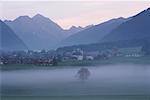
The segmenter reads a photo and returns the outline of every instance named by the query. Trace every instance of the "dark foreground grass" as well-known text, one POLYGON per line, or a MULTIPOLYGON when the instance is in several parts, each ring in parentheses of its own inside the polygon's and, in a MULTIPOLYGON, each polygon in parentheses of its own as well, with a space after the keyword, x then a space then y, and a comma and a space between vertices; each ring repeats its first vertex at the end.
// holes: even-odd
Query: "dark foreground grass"
POLYGON ((110 96, 104 95, 106 96, 10 96, 2 97, 1 100, 150 100, 150 96, 137 96, 139 95, 135 96, 115 96, 117 95, 110 96))

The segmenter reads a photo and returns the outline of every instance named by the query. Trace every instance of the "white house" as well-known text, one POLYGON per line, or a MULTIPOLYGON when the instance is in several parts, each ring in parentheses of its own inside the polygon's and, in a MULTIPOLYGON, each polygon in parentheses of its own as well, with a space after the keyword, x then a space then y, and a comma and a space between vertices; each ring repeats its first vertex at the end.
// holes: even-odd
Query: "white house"
POLYGON ((86 56, 86 58, 85 56, 86 60, 94 60, 94 57, 92 56, 86 56))
POLYGON ((83 60, 84 59, 83 54, 83 50, 79 49, 75 49, 77 50, 72 51, 72 58, 76 59, 77 60, 83 60))
POLYGON ((3 63, 4 62, 0 61, 0 65, 3 65, 3 63))

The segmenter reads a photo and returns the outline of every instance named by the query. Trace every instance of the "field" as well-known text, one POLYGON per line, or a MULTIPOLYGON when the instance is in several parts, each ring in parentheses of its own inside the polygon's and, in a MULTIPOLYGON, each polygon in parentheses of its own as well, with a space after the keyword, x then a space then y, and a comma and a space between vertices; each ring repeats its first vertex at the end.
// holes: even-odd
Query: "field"
POLYGON ((44 66, 22 65, 2 66, 6 68, 1 71, 0 72, 2 76, 2 83, 0 83, 2 87, 0 95, 2 96, 0 100, 150 100, 150 83, 149 85, 150 68, 149 66, 150 62, 149 57, 129 58, 121 58, 117 57, 112 59, 106 60, 100 61, 102 60, 92 61, 80 61, 65 63, 63 65, 54 67, 44 66), (91 74, 88 80, 84 82, 77 79, 76 74, 82 66, 88 68, 91 74), (73 64, 75 66, 68 66, 73 64), (66 67, 65 64, 69 64, 66 67), (88 66, 84 65, 88 64, 88 66))
POLYGON ((27 97, 29 96, 25 97, 27 96, 21 96, 23 97, 19 96, 21 97, 17 96, 10 97, 12 96, 8 97, 2 97, 2 100, 150 100, 150 96, 64 96, 54 97, 56 96, 50 97, 47 96, 43 97, 37 97, 39 96, 35 97, 33 96, 27 97))

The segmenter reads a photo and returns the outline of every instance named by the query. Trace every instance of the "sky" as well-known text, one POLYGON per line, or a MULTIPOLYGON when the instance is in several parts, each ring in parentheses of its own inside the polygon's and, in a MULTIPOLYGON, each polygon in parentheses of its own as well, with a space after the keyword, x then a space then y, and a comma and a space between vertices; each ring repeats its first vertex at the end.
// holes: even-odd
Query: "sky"
POLYGON ((85 26, 93 24, 98 24, 113 18, 124 17, 126 18, 134 15, 150 7, 150 0, 114 0, 87 0, 54 0, 56 1, 48 0, 16 0, 18 1, 10 0, 0 0, 0 19, 3 20, 7 19, 8 20, 13 20, 19 16, 22 16, 27 15, 31 17, 35 16, 36 14, 40 14, 51 19, 51 20, 55 22, 63 28, 66 29, 70 28, 72 25, 77 26, 85 26))

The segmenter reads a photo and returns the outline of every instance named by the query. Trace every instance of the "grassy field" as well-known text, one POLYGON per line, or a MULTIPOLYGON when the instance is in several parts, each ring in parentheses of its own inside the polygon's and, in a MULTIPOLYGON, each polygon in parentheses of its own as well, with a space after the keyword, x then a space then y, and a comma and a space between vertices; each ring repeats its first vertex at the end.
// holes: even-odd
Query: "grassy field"
MULTIPOLYGON (((23 96, 19 95, 15 96, 11 96, 3 95, 0 99, 1 100, 150 100, 149 89, 149 80, 148 82, 149 76, 145 77, 146 76, 138 77, 141 75, 150 75, 145 73, 147 72, 148 74, 148 69, 141 69, 144 67, 137 68, 138 73, 140 69, 140 75, 136 73, 136 65, 134 65, 135 67, 134 74, 130 74, 130 72, 134 72, 132 70, 116 70, 120 67, 113 67, 113 69, 116 68, 115 71, 114 69, 111 75, 110 73, 112 69, 111 68, 111 67, 106 68, 108 67, 102 68, 104 67, 98 67, 101 69, 92 70, 93 74, 92 74, 91 78, 93 77, 94 78, 92 81, 89 81, 92 83, 87 83, 83 85, 81 84, 76 83, 76 81, 74 81, 74 77, 70 77, 73 78, 73 83, 72 81, 68 81, 69 83, 67 84, 60 81, 59 83, 59 81, 53 84, 52 85, 51 81, 52 80, 48 81, 50 79, 54 79, 54 77, 58 72, 62 74, 59 75, 60 79, 64 79, 68 80, 64 77, 68 77, 70 75, 74 76, 74 72, 76 72, 76 70, 69 70, 65 69, 61 71, 59 70, 55 74, 53 70, 49 72, 41 71, 38 72, 34 71, 31 73, 31 71, 29 70, 29 72, 25 71, 28 73, 22 73, 26 76, 22 76, 25 77, 20 79, 30 79, 26 81, 30 83, 31 80, 33 80, 33 83, 31 81, 32 85, 35 82, 33 79, 38 80, 37 79, 39 78, 35 79, 34 75, 38 75, 35 73, 42 73, 38 76, 42 77, 37 83, 32 86, 28 88, 26 87, 24 92, 26 93, 26 88, 27 90, 29 89, 37 84, 41 81, 44 82, 51 82, 47 84, 43 83, 45 85, 41 86, 41 82, 37 87, 39 88, 35 88, 31 91, 34 92, 33 90, 40 92, 44 92, 48 90, 40 90, 40 86, 42 87, 46 86, 46 87, 49 91, 45 93, 47 93, 53 95, 51 96, 23 96), (99 95, 100 91, 109 91, 110 89, 113 90, 113 88, 116 92, 117 88, 120 94, 121 91, 126 91, 127 89, 127 93, 132 92, 137 90, 137 91, 141 92, 141 95, 134 95, 130 94, 124 95, 99 95), (121 71, 125 74, 129 72, 129 73, 126 77, 121 77, 121 80, 117 78, 113 78, 113 73, 117 74, 118 71, 120 73, 116 76, 121 75, 121 71), (65 96, 72 92, 72 93, 79 93, 80 95, 74 96, 65 96), (61 95, 66 93, 66 95, 62 96, 56 96, 51 94, 55 94, 63 93, 61 95), (93 93, 93 95, 81 95, 81 93, 93 93), (137 77, 133 75, 138 75, 137 82, 137 84, 134 84, 136 78, 137 77), (100 80, 95 79, 94 74, 96 75, 95 76, 95 78, 98 75, 101 76, 97 78, 100 80), (109 75, 111 76, 105 78, 105 77, 102 76, 106 76, 109 75), (33 74, 34 79, 30 75, 33 74), (90 92, 90 90, 93 91, 97 91, 95 92, 90 92), (63 77, 64 73, 65 74, 67 75, 63 77), (132 75, 129 78, 128 75, 132 75), (112 79, 113 81, 112 81, 108 79, 112 79), (41 79, 45 79, 46 80, 41 80, 41 79), (104 86, 105 87, 107 88, 105 90, 104 86), (146 93, 148 94, 146 96, 145 92, 146 93), (141 73, 143 71, 144 74, 141 73), (30 77, 28 77, 29 74, 30 77), (45 77, 48 76, 48 78, 45 77), (74 89, 71 88, 73 87, 74 89)), ((63 62, 58 64, 58 66, 44 66, 24 65, 12 65, 2 66, 1 69, 3 66, 3 70, 5 70, 33 69, 33 68, 37 69, 44 68, 55 68, 57 67, 58 69, 72 66, 76 67, 76 68, 78 72, 78 66, 95 66, 97 65, 101 66, 105 65, 118 64, 137 64, 137 65, 141 64, 150 65, 150 56, 147 56, 143 57, 137 57, 139 58, 131 57, 116 57, 106 60, 83 61, 81 61, 63 62)), ((12 89, 9 86, 7 91, 6 89, 6 92, 12 89)), ((23 74, 21 73, 22 74, 17 74, 17 77, 23 74)), ((15 93, 14 89, 11 94, 15 93)), ((23 87, 27 84, 25 83, 26 84, 22 85, 23 87)), ((91 69, 90 68, 94 68, 92 67, 88 68, 91 69)), ((12 80, 13 84, 14 80, 12 80)), ((20 91, 17 93, 21 93, 20 91)), ((131 69, 134 67, 130 66, 132 67, 131 69)), ((14 73, 13 70, 12 73, 14 73)), ((20 85, 20 82, 18 81, 20 85)), ((20 86, 19 85, 15 85, 18 86, 20 86)))
POLYGON ((38 96, 10 96, 8 97, 2 97, 1 100, 150 100, 150 96, 55 96, 57 97, 53 96, 52 97, 46 96, 42 96, 44 97, 40 96, 42 97, 38 96))

